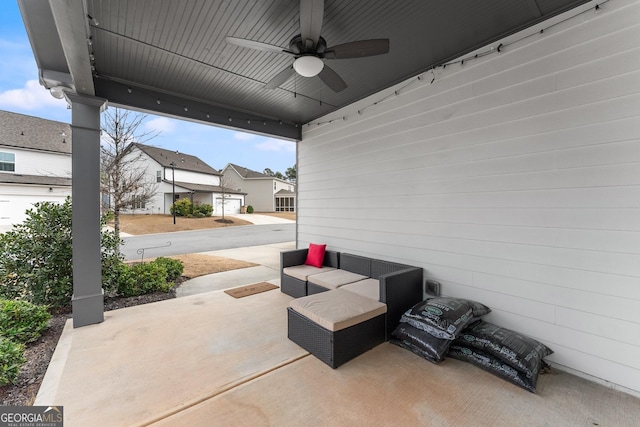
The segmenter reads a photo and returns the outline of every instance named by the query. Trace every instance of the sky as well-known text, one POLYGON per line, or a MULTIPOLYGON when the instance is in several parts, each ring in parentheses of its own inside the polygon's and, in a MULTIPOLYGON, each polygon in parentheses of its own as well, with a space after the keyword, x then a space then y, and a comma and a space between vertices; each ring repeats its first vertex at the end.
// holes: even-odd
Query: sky
MULTIPOLYGON (((146 143, 155 146, 196 156, 212 167, 220 170, 229 162, 260 172, 266 168, 283 173, 296 162, 296 146, 294 142, 211 126, 203 125, 149 114, 144 123, 144 132, 159 132, 159 135, 146 143)), ((64 100, 56 100, 38 81, 38 71, 18 6, 16 0, 0 0, 0 110, 8 111, 67 123, 71 123, 71 111, 64 100)))

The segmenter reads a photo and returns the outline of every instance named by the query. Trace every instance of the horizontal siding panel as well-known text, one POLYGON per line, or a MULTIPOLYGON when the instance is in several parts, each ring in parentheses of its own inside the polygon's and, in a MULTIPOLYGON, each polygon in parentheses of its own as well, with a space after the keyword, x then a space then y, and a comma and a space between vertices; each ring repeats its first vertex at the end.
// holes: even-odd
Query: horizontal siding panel
MULTIPOLYGON (((610 165, 559 169, 554 167, 557 163, 554 155, 541 155, 535 159, 531 156, 486 164, 477 164, 449 165, 445 167, 429 167, 391 172, 382 176, 378 170, 372 171, 353 168, 352 172, 358 175, 349 181, 353 184, 345 189, 343 178, 331 177, 305 183, 305 189, 316 198, 350 197, 372 197, 374 193, 380 197, 408 194, 423 195, 514 191, 515 190, 536 190, 640 185, 640 162, 614 164, 610 165), (370 187, 372 182, 378 183, 375 188, 370 187)), ((636 146, 640 147, 640 140, 636 146)))
POLYGON ((493 310, 498 310, 511 313, 549 323, 554 323, 556 310, 554 306, 541 302, 533 300, 529 300, 507 294, 494 292, 487 290, 469 286, 459 285, 452 282, 444 281, 440 284, 446 286, 447 296, 451 297, 468 299, 480 302, 488 306, 493 310))
POLYGON ((545 151, 586 147, 591 145, 604 144, 612 142, 635 140, 640 133, 640 115, 614 121, 598 122, 578 127, 522 136, 517 136, 503 140, 476 145, 472 147, 474 159, 505 157, 545 151))
POLYGON ((382 209, 390 205, 399 209, 410 206, 417 211, 427 208, 518 208, 526 209, 533 208, 620 208, 625 209, 640 208, 640 186, 621 187, 541 190, 523 190, 507 192, 496 192, 457 194, 415 195, 399 195, 392 199, 365 198, 361 200, 345 197, 336 197, 325 200, 320 199, 316 200, 300 197, 300 203, 310 208, 319 208, 328 207, 327 200, 331 200, 331 204, 349 209, 382 209))
POLYGON ((640 303, 640 298, 618 297, 606 294, 606 283, 601 283, 600 292, 595 292, 569 288, 492 275, 478 273, 473 276, 474 286, 480 288, 507 295, 519 296, 524 299, 536 301, 557 307, 562 307, 597 314, 602 316, 640 324, 640 313, 637 309, 640 303))
POLYGON ((550 345, 557 352, 550 359, 556 363, 640 393, 640 46, 640 0, 609 1, 601 14, 587 13, 552 27, 541 36, 534 35, 506 45, 502 53, 426 73, 422 80, 407 81, 319 120, 320 125, 305 126, 298 148, 298 246, 321 241, 336 250, 398 261, 424 268, 425 276, 442 282, 442 294, 471 298, 488 304, 493 310, 488 318, 503 326, 531 335, 550 345))
POLYGON ((497 209, 468 209, 426 208, 420 209, 418 213, 407 205, 397 210, 382 209, 382 202, 380 209, 343 210, 337 211, 328 209, 331 203, 327 202, 327 208, 322 211, 322 216, 317 215, 307 215, 307 218, 313 218, 334 220, 339 218, 363 220, 389 221, 403 222, 407 221, 436 222, 455 224, 471 224, 528 227, 623 231, 640 231, 640 209, 616 209, 613 213, 611 209, 509 209, 505 208, 497 209))
POLYGON ((596 166, 611 164, 618 168, 626 163, 640 162, 640 139, 632 139, 634 140, 620 142, 600 144, 595 146, 581 147, 563 150, 556 153, 557 168, 570 168, 596 166))
POLYGON ((609 317, 601 316, 594 312, 584 312, 561 307, 556 308, 556 316, 555 323, 564 327, 596 335, 613 340, 624 342, 640 347, 640 322, 625 321, 609 317))

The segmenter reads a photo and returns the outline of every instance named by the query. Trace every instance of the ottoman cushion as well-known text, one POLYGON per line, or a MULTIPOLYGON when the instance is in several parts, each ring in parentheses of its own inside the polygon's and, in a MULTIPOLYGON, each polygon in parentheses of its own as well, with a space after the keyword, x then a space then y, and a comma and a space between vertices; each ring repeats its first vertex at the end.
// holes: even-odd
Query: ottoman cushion
POLYGON ((371 319, 385 313, 387 308, 385 304, 352 292, 337 289, 330 291, 299 298, 292 300, 289 304, 292 309, 319 325, 330 331, 338 331, 371 319))

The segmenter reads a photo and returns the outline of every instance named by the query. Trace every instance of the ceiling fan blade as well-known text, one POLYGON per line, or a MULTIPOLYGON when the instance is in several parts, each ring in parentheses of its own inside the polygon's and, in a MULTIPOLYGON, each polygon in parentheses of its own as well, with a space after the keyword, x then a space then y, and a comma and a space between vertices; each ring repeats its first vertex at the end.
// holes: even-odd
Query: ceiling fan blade
POLYGON ((227 36, 226 39, 226 43, 248 48, 264 51, 272 52, 277 53, 292 53, 287 50, 281 47, 261 42, 245 39, 227 36))
POLYGON ((296 72, 291 65, 280 72, 275 76, 271 80, 265 84, 265 89, 275 89, 281 85, 292 76, 296 72))
POLYGON ((369 40, 364 40, 351 42, 338 45, 328 48, 324 53, 324 57, 328 59, 338 59, 355 58, 372 56, 389 53, 389 39, 371 39, 369 40))
POLYGON ((314 49, 319 39, 323 23, 324 9, 324 0, 300 0, 300 26, 301 36, 303 43, 307 49, 314 49))
POLYGON ((332 69, 325 64, 323 69, 318 75, 323 82, 336 93, 344 90, 347 86, 346 82, 332 69))

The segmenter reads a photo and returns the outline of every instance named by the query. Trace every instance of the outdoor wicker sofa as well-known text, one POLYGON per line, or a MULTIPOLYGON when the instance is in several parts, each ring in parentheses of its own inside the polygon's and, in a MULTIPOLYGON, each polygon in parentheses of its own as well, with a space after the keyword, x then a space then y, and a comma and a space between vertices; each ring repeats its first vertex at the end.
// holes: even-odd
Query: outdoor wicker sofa
MULTIPOLYGON (((423 272, 422 268, 350 254, 338 253, 339 267, 308 275, 305 285, 308 295, 291 301, 288 309, 288 337, 331 367, 335 368, 389 339, 404 312, 423 299, 423 272)), ((298 282, 298 290, 303 286, 298 282)), ((289 256, 283 255, 283 260, 289 256)))

